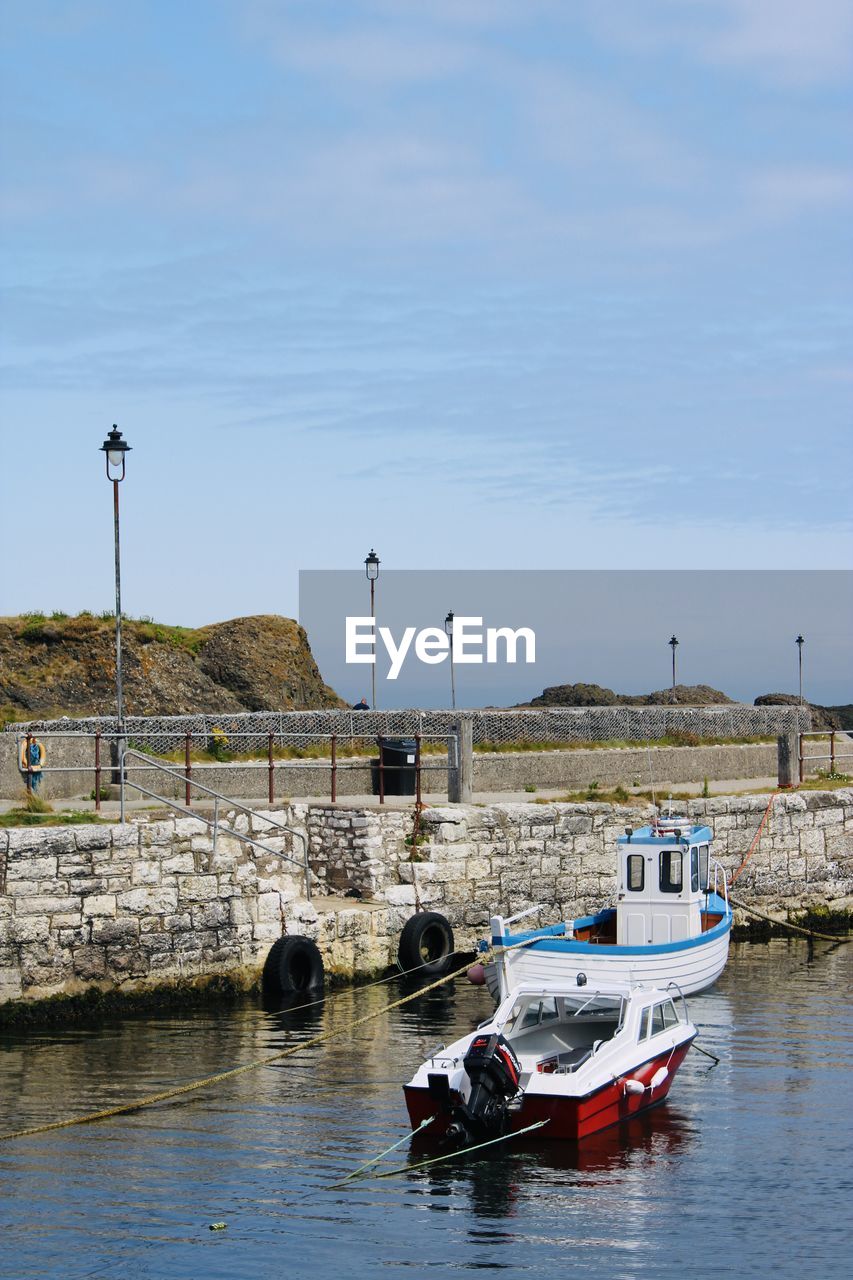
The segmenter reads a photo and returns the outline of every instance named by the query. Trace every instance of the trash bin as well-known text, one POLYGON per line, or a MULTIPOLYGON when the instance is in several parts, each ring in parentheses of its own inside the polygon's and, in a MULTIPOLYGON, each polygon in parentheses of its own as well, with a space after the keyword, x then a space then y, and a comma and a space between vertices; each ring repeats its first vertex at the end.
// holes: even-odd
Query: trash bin
MULTIPOLYGON (((380 754, 383 766, 384 780, 384 794, 389 795, 414 796, 416 787, 416 743, 414 739, 384 738, 380 744, 380 754)), ((373 770, 373 793, 379 795, 379 762, 376 761, 373 770)))

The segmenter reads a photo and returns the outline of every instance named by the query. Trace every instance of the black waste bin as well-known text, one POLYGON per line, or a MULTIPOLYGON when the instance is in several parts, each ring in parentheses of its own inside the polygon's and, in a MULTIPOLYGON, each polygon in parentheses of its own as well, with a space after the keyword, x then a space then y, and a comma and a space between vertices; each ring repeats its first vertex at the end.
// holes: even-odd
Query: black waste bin
MULTIPOLYGON (((415 794, 416 786, 416 756, 417 746, 414 739, 391 738, 382 738, 380 745, 380 754, 383 767, 384 781, 384 793, 388 795, 411 796, 415 794)), ((373 794, 379 794, 379 761, 374 763, 373 776, 373 794)))

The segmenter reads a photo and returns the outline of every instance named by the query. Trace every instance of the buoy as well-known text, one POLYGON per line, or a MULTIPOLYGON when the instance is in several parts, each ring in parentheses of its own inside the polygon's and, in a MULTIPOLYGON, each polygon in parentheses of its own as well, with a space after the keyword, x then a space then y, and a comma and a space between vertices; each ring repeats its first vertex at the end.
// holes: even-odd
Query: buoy
POLYGON ((485 985, 485 969, 482 963, 476 963, 469 968, 466 975, 469 981, 472 985, 479 986, 485 985))

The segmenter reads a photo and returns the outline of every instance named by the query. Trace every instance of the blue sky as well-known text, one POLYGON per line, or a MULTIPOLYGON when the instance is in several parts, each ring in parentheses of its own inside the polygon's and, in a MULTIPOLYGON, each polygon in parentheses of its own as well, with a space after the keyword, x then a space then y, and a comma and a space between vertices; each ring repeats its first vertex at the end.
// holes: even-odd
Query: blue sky
POLYGON ((295 613, 298 569, 356 567, 373 544, 389 568, 831 568, 850 566, 851 358, 851 65, 853 9, 841 0, 346 0, 122 0, 6 0, 0 11, 0 223, 4 289, 0 313, 4 560, 0 612, 111 607, 111 502, 97 447, 114 421, 134 446, 122 491, 124 600, 127 611, 193 625, 253 612, 295 613), (36 534, 20 532, 27 508, 36 534))

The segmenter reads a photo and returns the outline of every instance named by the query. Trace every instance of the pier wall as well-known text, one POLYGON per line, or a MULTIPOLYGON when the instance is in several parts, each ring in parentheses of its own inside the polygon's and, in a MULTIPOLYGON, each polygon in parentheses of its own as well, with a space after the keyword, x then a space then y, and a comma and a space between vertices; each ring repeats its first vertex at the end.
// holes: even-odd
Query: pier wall
MULTIPOLYGON (((306 902, 302 870, 220 834, 215 847, 208 829, 196 819, 0 831, 0 1002, 79 991, 91 985, 122 988, 222 973, 255 979, 269 948, 282 931, 315 937, 331 972, 347 977, 367 975, 394 962, 400 928, 419 907, 440 911, 453 923, 458 948, 472 947, 495 911, 510 914, 541 902, 547 917, 571 917, 597 909, 612 899, 615 888, 615 841, 626 825, 640 825, 648 811, 597 804, 501 804, 490 806, 445 806, 424 810, 415 834, 413 811, 292 804, 274 815, 307 836, 315 886, 313 902, 306 902)), ((762 909, 800 910, 853 898, 853 789, 778 795, 758 846, 737 883, 738 895, 762 909)), ((739 866, 766 808, 767 795, 696 800, 684 806, 693 818, 706 820, 715 832, 714 853, 730 874, 739 866)), ((281 853, 299 854, 299 840, 273 834, 258 814, 251 831, 281 853)))

